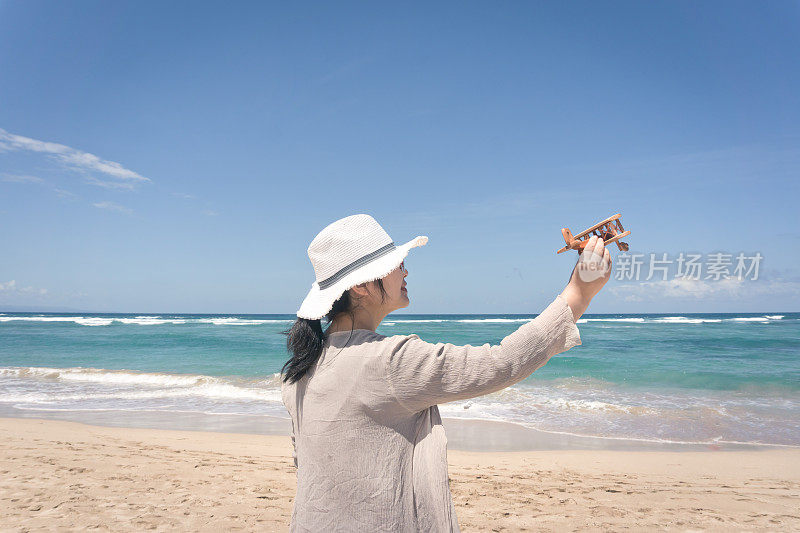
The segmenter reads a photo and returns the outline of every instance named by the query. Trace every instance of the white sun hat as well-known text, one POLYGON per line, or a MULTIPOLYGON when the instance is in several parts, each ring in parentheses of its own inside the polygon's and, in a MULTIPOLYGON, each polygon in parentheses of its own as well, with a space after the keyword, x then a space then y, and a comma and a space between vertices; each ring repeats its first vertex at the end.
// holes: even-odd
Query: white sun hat
POLYGON ((328 313, 337 299, 348 289, 358 284, 382 278, 397 268, 407 255, 411 248, 426 245, 428 236, 419 236, 397 247, 391 238, 372 216, 365 214, 356 214, 338 220, 325 227, 313 240, 308 248, 308 255, 315 271, 316 279, 297 313, 297 317, 312 320, 320 319, 328 313))

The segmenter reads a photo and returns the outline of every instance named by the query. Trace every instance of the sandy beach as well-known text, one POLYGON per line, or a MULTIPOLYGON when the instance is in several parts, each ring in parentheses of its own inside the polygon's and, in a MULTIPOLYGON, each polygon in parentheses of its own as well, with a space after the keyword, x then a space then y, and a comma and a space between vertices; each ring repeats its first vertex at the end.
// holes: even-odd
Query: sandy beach
MULTIPOLYGON (((175 530, 188 531, 252 530, 287 531, 295 492, 295 477, 289 437, 282 436, 100 427, 65 421, 0 418, 0 504, 4 510, 0 522, 0 529, 7 531, 91 529, 122 531, 145 530, 175 530)), ((673 531, 800 530, 800 449, 772 449, 763 451, 674 451, 562 450, 491 452, 448 450, 451 487, 462 531, 667 530, 673 531)))

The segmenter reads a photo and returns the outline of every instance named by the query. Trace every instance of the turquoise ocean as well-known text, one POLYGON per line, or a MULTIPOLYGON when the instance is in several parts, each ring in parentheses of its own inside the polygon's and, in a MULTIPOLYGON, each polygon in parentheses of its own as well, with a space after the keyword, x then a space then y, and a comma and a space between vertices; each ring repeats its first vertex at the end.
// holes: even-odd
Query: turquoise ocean
MULTIPOLYGON (((659 442, 690 443, 738 443, 800 446, 800 313, 731 313, 723 314, 686 314, 584 315, 578 324, 583 344, 552 358, 547 365, 513 387, 486 396, 439 405, 443 417, 507 421, 549 433, 659 442)), ((282 331, 292 326, 293 315, 100 314, 0 313, 0 416, 56 418, 91 421, 100 413, 122 425, 142 414, 169 416, 171 427, 185 427, 212 429, 224 427, 214 421, 236 417, 250 421, 256 433, 259 419, 289 419, 280 399, 279 371, 288 356, 282 331)), ((384 335, 417 333, 425 341, 478 345, 497 342, 536 315, 402 315, 389 315, 377 330, 384 335)))

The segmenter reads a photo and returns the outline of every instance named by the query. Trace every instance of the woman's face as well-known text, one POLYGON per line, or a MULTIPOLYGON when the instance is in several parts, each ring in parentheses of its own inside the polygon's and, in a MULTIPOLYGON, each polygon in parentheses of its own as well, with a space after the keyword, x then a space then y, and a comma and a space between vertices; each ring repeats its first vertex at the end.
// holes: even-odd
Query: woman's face
MULTIPOLYGON (((401 265, 383 278, 382 279, 384 288, 386 292, 386 296, 382 305, 387 314, 397 309, 404 308, 408 306, 410 302, 406 288, 405 278, 408 273, 404 267, 404 263, 401 262, 401 265)), ((378 296, 378 303, 380 300, 380 290, 375 286, 378 296)))

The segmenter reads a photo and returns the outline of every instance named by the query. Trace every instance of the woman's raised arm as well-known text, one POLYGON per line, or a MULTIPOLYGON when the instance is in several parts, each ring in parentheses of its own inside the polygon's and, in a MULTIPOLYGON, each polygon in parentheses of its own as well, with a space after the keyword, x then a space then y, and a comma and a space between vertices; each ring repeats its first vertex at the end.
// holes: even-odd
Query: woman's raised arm
POLYGON ((579 332, 574 320, 572 311, 563 295, 559 295, 543 312, 503 339, 499 345, 459 346, 448 343, 429 343, 420 339, 416 334, 406 336, 392 349, 387 360, 387 378, 390 391, 402 405, 413 413, 436 404, 475 397, 497 391, 519 382, 544 365, 553 356, 581 343, 579 332))
POLYGON ((575 323, 610 276, 611 262, 608 251, 604 249, 603 241, 593 237, 576 264, 568 285, 542 313, 504 338, 499 345, 457 346, 450 343, 429 343, 414 335, 403 336, 386 357, 388 386, 400 404, 414 413, 436 404, 476 397, 500 390, 519 382, 544 365, 554 355, 581 344, 580 334, 575 323))

